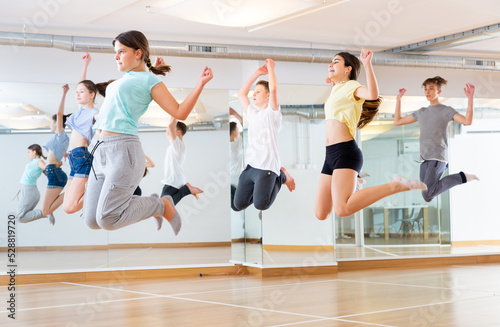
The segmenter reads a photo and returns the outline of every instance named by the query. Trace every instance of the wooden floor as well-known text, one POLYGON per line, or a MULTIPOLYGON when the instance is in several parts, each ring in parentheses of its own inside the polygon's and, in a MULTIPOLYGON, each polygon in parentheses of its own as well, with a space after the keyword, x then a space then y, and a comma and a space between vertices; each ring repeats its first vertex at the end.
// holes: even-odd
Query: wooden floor
POLYGON ((18 286, 16 291, 17 305, 16 321, 8 320, 6 308, 7 288, 1 287, 0 326, 7 326, 193 326, 433 326, 500 326, 500 277, 500 264, 485 264, 435 268, 393 269, 382 269, 342 272, 332 276, 259 278, 248 276, 207 276, 192 278, 135 281, 121 279, 119 275, 114 279, 103 282, 69 283, 54 283, 18 286))

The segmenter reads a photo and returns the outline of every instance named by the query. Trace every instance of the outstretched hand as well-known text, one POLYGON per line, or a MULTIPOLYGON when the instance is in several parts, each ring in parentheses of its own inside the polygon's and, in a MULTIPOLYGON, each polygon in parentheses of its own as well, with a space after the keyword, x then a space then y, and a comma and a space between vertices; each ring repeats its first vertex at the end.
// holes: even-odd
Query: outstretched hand
POLYGON ((153 65, 155 67, 157 67, 165 65, 164 59, 161 57, 156 57, 155 61, 153 65))
POLYGON ((259 76, 262 75, 267 75, 268 73, 267 65, 263 65, 263 66, 258 68, 256 71, 259 76))
POLYGON ((400 91, 399 92, 397 96, 397 100, 401 100, 402 96, 406 93, 407 90, 403 88, 398 90, 400 91))
POLYGON ((69 90, 69 86, 70 85, 66 84, 62 86, 64 96, 69 90))
POLYGON ((89 53, 87 51, 86 54, 81 58, 84 60, 84 64, 87 65, 91 62, 91 57, 89 53))
POLYGON ((361 60, 363 64, 365 66, 370 63, 373 55, 373 52, 370 50, 363 48, 362 47, 361 54, 361 60))
POLYGON ((267 59, 265 60, 266 64, 267 71, 272 70, 274 70, 275 66, 275 64, 274 60, 270 59, 267 59))
POLYGON ((473 98, 475 91, 475 86, 473 84, 469 83, 467 83, 465 89, 464 87, 464 92, 466 96, 470 99, 471 98, 473 98))
POLYGON ((211 68, 205 66, 203 71, 200 77, 200 81, 203 86, 207 83, 213 78, 213 74, 211 68))

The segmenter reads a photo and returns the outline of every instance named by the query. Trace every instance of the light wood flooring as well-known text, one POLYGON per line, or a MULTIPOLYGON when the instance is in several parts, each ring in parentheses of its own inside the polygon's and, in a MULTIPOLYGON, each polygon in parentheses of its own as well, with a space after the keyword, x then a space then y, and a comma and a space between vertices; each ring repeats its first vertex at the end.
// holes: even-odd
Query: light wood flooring
POLYGON ((64 282, 18 286, 16 291, 17 309, 15 322, 7 318, 6 301, 8 294, 6 287, 0 288, 0 326, 96 326, 277 326, 439 326, 500 326, 500 277, 500 264, 483 264, 479 265, 460 265, 436 268, 390 269, 380 269, 340 272, 335 275, 259 278, 248 276, 211 276, 149 280, 128 280, 120 278, 119 274, 111 280, 96 282, 70 283, 64 282))

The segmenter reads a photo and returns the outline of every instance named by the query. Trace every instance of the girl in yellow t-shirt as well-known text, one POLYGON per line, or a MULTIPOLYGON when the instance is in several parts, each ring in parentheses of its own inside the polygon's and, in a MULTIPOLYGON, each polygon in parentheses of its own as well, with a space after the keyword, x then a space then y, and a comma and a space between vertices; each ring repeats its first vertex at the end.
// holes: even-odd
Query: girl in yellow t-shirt
POLYGON ((360 210, 387 196, 397 193, 414 189, 427 190, 426 185, 418 180, 410 180, 396 175, 390 183, 368 188, 355 192, 357 177, 362 168, 363 159, 361 151, 354 140, 356 129, 362 128, 372 120, 378 111, 380 102, 377 83, 371 63, 373 52, 363 48, 361 52, 361 60, 366 73, 367 86, 360 85, 356 80, 359 74, 360 66, 360 61, 352 54, 345 52, 338 53, 329 64, 327 82, 333 85, 331 93, 325 104, 326 134, 326 156, 324 166, 320 176, 315 203, 315 214, 318 219, 323 220, 329 216, 333 208, 338 216, 342 217, 351 215, 360 210))

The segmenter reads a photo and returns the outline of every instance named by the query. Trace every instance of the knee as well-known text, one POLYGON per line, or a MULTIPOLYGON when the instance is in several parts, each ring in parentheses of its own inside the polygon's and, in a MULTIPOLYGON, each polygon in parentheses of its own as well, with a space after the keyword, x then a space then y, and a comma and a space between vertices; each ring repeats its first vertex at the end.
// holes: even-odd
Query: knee
POLYGON ((79 209, 75 204, 67 203, 63 203, 63 210, 68 214, 72 214, 78 211, 79 211, 79 209))
POLYGON ((266 210, 270 208, 271 203, 268 202, 270 201, 258 201, 254 203, 256 209, 261 210, 266 210))
POLYGON ((330 213, 323 213, 315 212, 315 217, 319 220, 326 220, 328 218, 329 214, 330 213))
POLYGON ((48 208, 46 208, 42 207, 42 214, 43 212, 44 216, 47 216, 52 213, 50 212, 49 212, 48 208))
POLYGON ((433 200, 434 196, 433 196, 427 191, 423 191, 422 194, 423 198, 425 202, 431 202, 433 200))
POLYGON ((340 217, 346 217, 352 215, 353 213, 350 209, 345 206, 340 206, 336 208, 335 209, 335 213, 340 217))
POLYGON ((116 230, 118 229, 115 223, 113 223, 113 219, 108 219, 111 217, 107 217, 101 216, 96 219, 96 223, 99 227, 99 228, 107 231, 111 231, 116 230))

